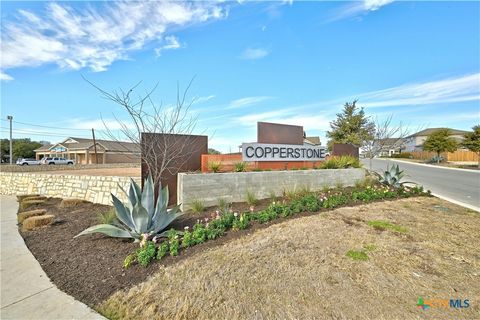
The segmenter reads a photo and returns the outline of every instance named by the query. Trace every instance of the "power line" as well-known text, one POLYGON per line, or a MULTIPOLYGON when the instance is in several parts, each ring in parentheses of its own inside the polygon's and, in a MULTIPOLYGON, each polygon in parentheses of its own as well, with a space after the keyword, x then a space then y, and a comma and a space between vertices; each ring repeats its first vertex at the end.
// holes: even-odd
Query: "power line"
MULTIPOLYGON (((33 131, 25 131, 17 129, 12 129, 13 133, 24 135, 44 136, 49 136, 56 137, 67 136, 66 134, 60 133, 56 134, 52 133, 39 132, 33 131)), ((6 128, 4 128, 2 126, 0 130, 4 133, 8 133, 10 131, 6 128)), ((81 138, 90 138, 90 136, 80 135, 76 135, 76 137, 81 138)))
MULTIPOLYGON (((47 128, 51 129, 62 130, 73 130, 86 131, 90 131, 91 129, 70 128, 54 127, 42 125, 27 123, 17 121, 13 121, 13 123, 19 124, 32 126, 39 127, 47 128)), ((1 119, 3 121, 7 121, 9 120, 1 119)))

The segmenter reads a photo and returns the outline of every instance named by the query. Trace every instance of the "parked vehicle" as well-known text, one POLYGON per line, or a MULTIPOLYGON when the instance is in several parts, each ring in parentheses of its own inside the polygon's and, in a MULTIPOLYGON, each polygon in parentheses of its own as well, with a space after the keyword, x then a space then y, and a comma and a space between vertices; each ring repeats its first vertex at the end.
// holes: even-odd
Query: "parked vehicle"
POLYGON ((44 157, 40 162, 41 164, 54 165, 74 165, 74 160, 67 159, 58 157, 44 157))
POLYGON ((17 165, 40 165, 40 161, 37 160, 32 158, 18 158, 16 162, 17 165))

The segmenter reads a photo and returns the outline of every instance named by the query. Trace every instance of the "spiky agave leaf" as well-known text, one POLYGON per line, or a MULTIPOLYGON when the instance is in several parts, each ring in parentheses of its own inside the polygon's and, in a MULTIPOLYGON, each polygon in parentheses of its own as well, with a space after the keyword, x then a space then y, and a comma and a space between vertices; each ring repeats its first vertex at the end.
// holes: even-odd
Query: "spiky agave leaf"
POLYGON ((149 228, 151 224, 152 219, 155 207, 154 208, 155 203, 154 192, 154 184, 151 175, 149 175, 145 181, 143 190, 141 196, 141 205, 146 209, 147 213, 151 213, 147 215, 147 226, 145 227, 149 228))
POLYGON ((125 206, 117 197, 112 194, 111 193, 112 198, 112 202, 114 206, 116 215, 119 220, 124 224, 131 229, 135 229, 135 225, 131 219, 131 213, 129 208, 125 207, 125 206))
POLYGON ((74 237, 74 238, 78 237, 82 235, 97 233, 101 233, 107 235, 111 237, 126 238, 133 238, 132 234, 131 234, 127 231, 115 226, 108 224, 100 224, 88 228, 83 231, 74 237))

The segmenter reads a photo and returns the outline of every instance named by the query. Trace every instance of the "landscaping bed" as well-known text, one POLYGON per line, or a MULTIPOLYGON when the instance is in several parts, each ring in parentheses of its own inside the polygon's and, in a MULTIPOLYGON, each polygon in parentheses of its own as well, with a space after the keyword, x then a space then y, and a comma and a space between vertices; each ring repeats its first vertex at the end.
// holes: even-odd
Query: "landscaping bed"
MULTIPOLYGON (((321 207, 315 209, 316 212, 306 212, 301 207, 293 214, 287 217, 271 217, 268 208, 272 207, 272 200, 257 201, 253 209, 249 203, 235 203, 228 209, 232 212, 239 212, 259 216, 258 220, 252 218, 246 230, 227 230, 213 241, 207 241, 186 249, 181 247, 179 256, 166 255, 160 260, 155 260, 146 268, 136 264, 124 269, 123 264, 126 257, 138 250, 138 243, 128 240, 107 237, 99 234, 84 236, 73 239, 73 237, 92 225, 98 224, 99 215, 110 211, 112 207, 84 202, 79 202, 69 207, 62 207, 60 199, 50 198, 44 203, 31 206, 27 210, 38 209, 45 209, 47 213, 55 215, 55 224, 30 231, 20 231, 27 245, 49 277, 60 289, 91 306, 98 304, 120 289, 126 289, 145 280, 150 275, 155 273, 160 265, 168 266, 212 247, 216 247, 226 242, 291 218, 297 218, 318 213, 330 209, 321 207), (255 213, 250 212, 252 208, 255 213)), ((171 227, 182 231, 187 226, 191 231, 198 222, 205 223, 205 219, 212 220, 219 211, 217 207, 206 208, 203 213, 187 213, 174 222, 171 227)), ((275 199, 276 203, 274 208, 278 208, 289 202, 289 198, 302 197, 302 193, 312 194, 304 190, 296 193, 286 194, 284 198, 275 199)), ((362 201, 348 199, 341 203, 334 203, 334 207, 357 205, 362 201)), ((352 194, 355 188, 343 188, 342 194, 352 194)), ((325 191, 332 199, 336 197, 335 191, 325 191)))

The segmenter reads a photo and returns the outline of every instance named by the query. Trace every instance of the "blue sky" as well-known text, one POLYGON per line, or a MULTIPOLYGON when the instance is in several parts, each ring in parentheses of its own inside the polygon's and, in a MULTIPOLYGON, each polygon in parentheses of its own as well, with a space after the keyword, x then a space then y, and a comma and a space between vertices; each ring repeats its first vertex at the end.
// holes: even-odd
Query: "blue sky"
POLYGON ((105 90, 127 89, 142 80, 136 91, 140 94, 158 84, 152 98, 167 108, 175 102, 177 81, 182 89, 195 76, 188 98, 196 100, 190 111, 199 118, 195 132, 210 135, 209 145, 224 152, 235 151, 241 142, 256 141, 256 121, 264 121, 303 125, 308 135, 320 135, 325 144, 325 132, 345 102, 357 98, 369 116, 381 118, 393 115, 395 121, 409 125, 413 131, 419 127, 449 127, 466 130, 480 122, 480 2, 409 2, 381 0, 352 2, 298 2, 294 1, 260 2, 7 2, 1 2, 1 137, 8 136, 7 115, 14 115, 14 136, 57 142, 68 136, 88 137, 94 127, 100 137, 105 132, 102 117, 112 130, 118 127, 114 118, 129 119, 120 107, 104 99, 82 76, 105 90))

